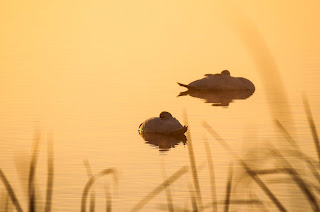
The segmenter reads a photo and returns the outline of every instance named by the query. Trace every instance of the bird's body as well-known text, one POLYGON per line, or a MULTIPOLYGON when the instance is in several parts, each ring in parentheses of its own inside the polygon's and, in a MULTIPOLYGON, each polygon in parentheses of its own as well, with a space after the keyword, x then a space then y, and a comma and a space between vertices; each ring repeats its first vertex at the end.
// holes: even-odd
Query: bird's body
POLYGON ((182 134, 186 132, 187 131, 187 127, 180 124, 180 122, 169 113, 167 112, 162 112, 159 117, 153 117, 146 120, 142 123, 140 124, 139 129, 139 133, 156 133, 169 135, 182 134))
POLYGON ((206 74, 204 78, 194 81, 187 85, 180 83, 178 83, 179 85, 187 88, 190 90, 204 90, 208 91, 223 90, 250 90, 254 91, 255 87, 253 83, 249 80, 241 77, 234 77, 230 76, 230 72, 226 70, 225 70, 218 74, 206 74))

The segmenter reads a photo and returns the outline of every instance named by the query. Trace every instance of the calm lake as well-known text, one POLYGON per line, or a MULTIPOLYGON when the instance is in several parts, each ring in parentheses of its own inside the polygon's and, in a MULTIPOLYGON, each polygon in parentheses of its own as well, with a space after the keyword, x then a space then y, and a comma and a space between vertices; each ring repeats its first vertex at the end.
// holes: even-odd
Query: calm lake
MULTIPOLYGON (((203 126, 204 120, 231 146, 236 153, 254 166, 255 154, 264 148, 263 144, 268 142, 281 147, 288 145, 273 119, 279 119, 295 138, 304 152, 311 157, 317 158, 312 136, 303 104, 303 95, 307 95, 316 127, 320 122, 320 16, 317 10, 320 6, 318 1, 281 3, 274 1, 265 3, 247 0, 240 4, 233 0, 231 5, 219 2, 172 1, 156 2, 80 1, 76 3, 57 1, 49 3, 34 1, 20 4, 11 2, 0 4, 1 24, 4 30, 0 38, 0 117, 0 166, 14 188, 23 207, 27 207, 27 190, 28 172, 34 136, 40 134, 39 156, 36 177, 37 186, 40 191, 39 203, 44 203, 47 174, 47 138, 53 136, 55 173, 52 211, 79 211, 81 206, 81 196, 88 177, 84 161, 88 160, 94 175, 105 168, 116 168, 118 175, 118 187, 110 176, 99 179, 95 184, 96 200, 96 211, 105 211, 106 189, 112 196, 112 210, 117 211, 129 211, 164 180, 185 165, 190 165, 188 146, 181 143, 166 151, 159 151, 158 147, 146 143, 138 133, 139 124, 148 118, 157 116, 163 111, 168 111, 182 123, 189 126, 198 172, 203 204, 211 203, 210 177, 205 142, 209 143, 214 164, 217 195, 218 201, 224 200, 230 161, 234 161, 234 178, 239 177, 244 172, 230 153, 213 138, 203 126), (228 68, 232 76, 248 78, 256 85, 255 93, 246 100, 235 100, 225 107, 214 106, 203 99, 187 96, 176 97, 185 89, 176 82, 187 84, 208 74, 219 73, 228 68), (186 124, 184 113, 188 119, 186 124)), ((190 196, 194 195, 192 176, 190 171, 170 186, 174 206, 192 209, 190 196)), ((166 196, 164 190, 143 207, 142 211, 168 210, 166 196)), ((232 205, 230 211, 261 211, 257 205, 232 205)), ((235 187, 233 198, 242 199, 252 194, 235 187)), ((296 197, 285 190, 282 201, 292 203, 296 197)), ((268 198, 264 197, 267 207, 274 212, 275 207, 268 198)), ((7 194, 1 184, 1 196, 7 194)), ((297 204, 292 210, 301 210, 297 204)), ((304 206, 307 212, 310 206, 304 206)), ((221 203, 219 210, 224 210, 221 203)))

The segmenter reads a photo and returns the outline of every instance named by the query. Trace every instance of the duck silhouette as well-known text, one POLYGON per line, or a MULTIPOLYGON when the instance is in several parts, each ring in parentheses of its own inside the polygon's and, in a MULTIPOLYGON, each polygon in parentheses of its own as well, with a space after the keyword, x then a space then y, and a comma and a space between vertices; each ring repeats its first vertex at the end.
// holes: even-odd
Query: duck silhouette
POLYGON ((228 70, 224 70, 219 74, 205 74, 205 77, 201 79, 192 82, 187 85, 178 82, 179 86, 185 87, 190 91, 221 91, 240 90, 250 90, 254 92, 255 91, 255 87, 253 83, 249 80, 245 78, 239 77, 233 77, 231 76, 229 71, 228 70))
POLYGON ((168 135, 172 135, 172 136, 184 134, 187 130, 187 126, 185 126, 181 125, 179 121, 175 118, 168 112, 164 111, 160 113, 159 117, 153 117, 146 120, 142 123, 140 125, 138 131, 140 134, 143 133, 152 133, 168 135))
POLYGON ((204 99, 208 103, 213 103, 212 106, 227 106, 236 99, 246 99, 250 97, 255 91, 255 87, 253 83, 249 80, 241 77, 231 77, 229 70, 224 70, 219 74, 205 74, 204 78, 194 81, 187 85, 186 84, 178 83, 181 87, 186 87, 188 90, 180 93, 177 97, 189 95, 196 98, 204 99))

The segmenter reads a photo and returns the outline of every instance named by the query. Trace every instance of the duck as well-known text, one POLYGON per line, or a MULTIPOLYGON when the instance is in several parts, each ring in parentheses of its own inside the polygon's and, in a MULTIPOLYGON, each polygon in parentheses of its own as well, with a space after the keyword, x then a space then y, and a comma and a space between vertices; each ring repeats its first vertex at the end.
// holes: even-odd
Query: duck
POLYGON ((159 117, 153 117, 148 119, 141 123, 138 130, 139 134, 148 133, 154 133, 168 135, 172 135, 172 136, 184 134, 187 131, 188 127, 183 125, 167 111, 164 111, 160 113, 159 117))
POLYGON ((255 87, 253 83, 249 80, 245 78, 241 77, 235 77, 231 76, 230 71, 226 70, 224 70, 220 73, 216 74, 207 74, 203 75, 206 77, 192 82, 187 85, 188 84, 183 84, 178 82, 178 85, 185 87, 190 91, 220 91, 241 90, 250 90, 253 92, 255 91, 255 87))

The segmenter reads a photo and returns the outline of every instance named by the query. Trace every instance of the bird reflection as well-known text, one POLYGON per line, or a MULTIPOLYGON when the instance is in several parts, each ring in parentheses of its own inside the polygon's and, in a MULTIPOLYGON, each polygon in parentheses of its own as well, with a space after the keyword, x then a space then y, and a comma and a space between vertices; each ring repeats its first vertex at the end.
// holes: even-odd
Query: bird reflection
POLYGON ((167 151, 171 148, 173 148, 180 143, 186 144, 187 143, 187 139, 185 135, 184 134, 174 135, 167 135, 155 133, 151 133, 141 132, 139 133, 146 142, 148 144, 150 144, 159 148, 159 151, 167 151))
POLYGON ((177 96, 184 96, 188 95, 193 97, 202 99, 206 100, 205 103, 213 103, 212 106, 229 106, 229 105, 233 100, 238 99, 246 99, 250 97, 254 92, 253 90, 223 90, 209 91, 191 90, 187 90, 189 91, 182 92, 177 96))

